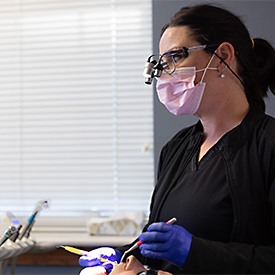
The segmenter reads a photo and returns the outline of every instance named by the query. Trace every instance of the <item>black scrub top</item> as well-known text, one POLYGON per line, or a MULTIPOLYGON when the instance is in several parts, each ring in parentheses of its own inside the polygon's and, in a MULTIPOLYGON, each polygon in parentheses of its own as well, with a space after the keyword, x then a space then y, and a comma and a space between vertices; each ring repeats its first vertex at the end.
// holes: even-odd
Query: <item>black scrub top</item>
POLYGON ((164 204, 159 217, 159 221, 166 221, 173 217, 177 217, 177 224, 182 226, 195 236, 212 240, 226 242, 230 240, 233 221, 233 212, 231 199, 225 171, 226 167, 219 149, 219 143, 217 143, 206 153, 202 159, 198 162, 198 152, 192 157, 185 170, 174 187, 170 192, 164 204))

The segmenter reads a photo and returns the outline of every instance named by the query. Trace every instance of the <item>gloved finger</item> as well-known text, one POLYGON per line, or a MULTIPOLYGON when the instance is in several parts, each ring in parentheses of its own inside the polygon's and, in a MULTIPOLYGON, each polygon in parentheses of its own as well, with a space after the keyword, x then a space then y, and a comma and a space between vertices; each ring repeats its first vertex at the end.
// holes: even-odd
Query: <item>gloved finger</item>
POLYGON ((156 232, 144 232, 139 236, 139 240, 143 242, 144 243, 153 242, 157 242, 162 243, 167 241, 169 237, 166 233, 156 232))
POLYGON ((101 247, 96 249, 95 249, 90 252, 89 252, 88 256, 91 253, 96 253, 94 254, 97 258, 100 257, 104 259, 107 259, 111 261, 116 261, 118 257, 119 257, 121 253, 115 249, 114 249, 110 247, 101 247))
POLYGON ((153 223, 148 227, 147 231, 152 232, 150 231, 166 232, 170 230, 171 230, 171 229, 173 225, 171 224, 167 224, 163 222, 159 222, 157 223, 153 223))
POLYGON ((155 252, 147 250, 142 250, 141 252, 142 256, 146 257, 147 258, 161 259, 165 259, 165 255, 161 252, 155 252))
POLYGON ((160 252, 165 252, 169 250, 169 248, 170 248, 168 243, 166 242, 164 243, 143 243, 140 247, 141 252, 145 251, 160 252))
POLYGON ((118 253, 116 254, 108 254, 104 253, 100 254, 100 260, 103 262, 107 261, 106 260, 115 262, 116 261, 120 260, 121 256, 121 255, 120 251, 118 255, 118 253))
POLYGON ((102 264, 100 260, 101 259, 96 258, 92 258, 88 256, 90 255, 84 255, 79 258, 79 263, 81 266, 88 267, 97 266, 102 264))
POLYGON ((118 263, 114 262, 111 262, 109 261, 104 263, 103 262, 102 267, 104 267, 107 272, 107 274, 111 273, 111 272, 116 264, 118 263))

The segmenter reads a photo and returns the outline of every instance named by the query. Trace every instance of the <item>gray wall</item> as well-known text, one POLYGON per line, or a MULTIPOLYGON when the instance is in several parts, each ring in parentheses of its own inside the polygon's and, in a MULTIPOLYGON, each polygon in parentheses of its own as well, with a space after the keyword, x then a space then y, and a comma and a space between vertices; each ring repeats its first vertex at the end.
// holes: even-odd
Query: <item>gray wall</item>
MULTIPOLYGON (((266 1, 262 0, 256 1, 243 0, 229 1, 211 1, 211 3, 219 4, 219 6, 226 8, 241 16, 249 30, 252 37, 260 37, 266 39, 275 47, 275 34, 274 29, 275 17, 275 1, 266 1)), ((155 157, 155 165, 157 170, 159 154, 162 147, 177 131, 197 121, 196 117, 190 116, 179 116, 177 117, 169 113, 161 103, 157 99, 156 93, 154 93, 154 135, 155 157)), ((158 53, 158 44, 160 35, 160 31, 162 27, 173 14, 182 7, 200 3, 210 3, 210 1, 182 0, 153 0, 153 43, 154 53, 158 53)), ((275 97, 271 93, 270 96, 267 100, 267 112, 273 116, 275 116, 275 97)))

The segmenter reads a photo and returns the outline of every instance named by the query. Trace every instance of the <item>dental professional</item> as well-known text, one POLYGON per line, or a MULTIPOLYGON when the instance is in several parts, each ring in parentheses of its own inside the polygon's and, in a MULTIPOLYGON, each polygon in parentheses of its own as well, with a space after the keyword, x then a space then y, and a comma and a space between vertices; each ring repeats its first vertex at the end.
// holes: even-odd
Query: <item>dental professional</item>
MULTIPOLYGON (((156 186, 151 200, 149 221, 139 238, 143 243, 132 253, 142 263, 156 269, 167 271, 174 274, 194 273, 207 274, 266 274, 275 273, 275 119, 266 114, 264 99, 269 91, 275 94, 275 50, 265 39, 252 38, 240 18, 227 10, 211 4, 202 4, 183 8, 177 12, 163 28, 159 44, 160 55, 149 57, 148 63, 151 67, 148 84, 156 77, 156 88, 159 99, 173 115, 193 114, 199 119, 197 123, 178 132, 163 148, 160 156, 156 186), (163 223, 173 217, 177 217, 177 222, 173 225, 163 223)), ((115 254, 123 253, 129 246, 115 248, 115 254)), ((88 265, 89 259, 85 261, 79 261, 84 265, 88 265)))

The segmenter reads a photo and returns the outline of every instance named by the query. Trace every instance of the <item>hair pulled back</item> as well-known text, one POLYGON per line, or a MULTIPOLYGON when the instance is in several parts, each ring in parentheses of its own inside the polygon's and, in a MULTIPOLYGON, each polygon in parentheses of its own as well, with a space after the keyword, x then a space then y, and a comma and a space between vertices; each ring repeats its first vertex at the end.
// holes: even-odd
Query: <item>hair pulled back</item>
POLYGON ((265 106, 264 97, 267 97, 268 89, 275 95, 275 51, 271 44, 265 40, 260 38, 251 38, 246 27, 240 18, 227 10, 220 7, 209 4, 202 4, 189 7, 185 7, 179 10, 162 29, 162 34, 168 27, 187 26, 191 32, 192 37, 202 44, 206 44, 210 45, 215 44, 217 48, 222 42, 229 42, 234 46, 235 52, 238 62, 238 74, 242 80, 246 94, 250 104, 256 104, 265 110, 265 106))

